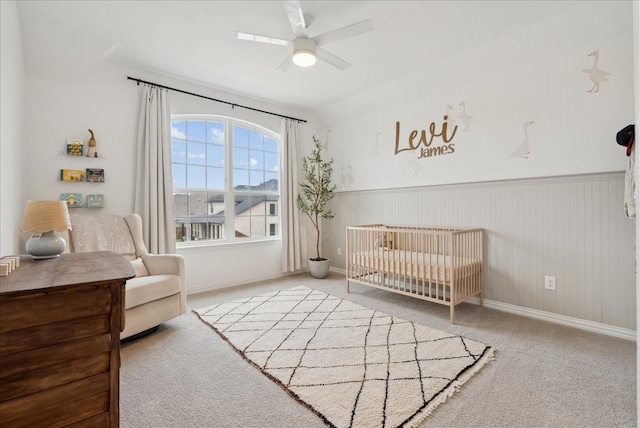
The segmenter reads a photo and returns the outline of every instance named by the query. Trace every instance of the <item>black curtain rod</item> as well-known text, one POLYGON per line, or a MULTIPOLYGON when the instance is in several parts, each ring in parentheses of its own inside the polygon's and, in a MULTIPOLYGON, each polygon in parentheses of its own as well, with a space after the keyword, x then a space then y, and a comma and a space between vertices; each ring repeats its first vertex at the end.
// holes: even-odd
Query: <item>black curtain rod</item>
POLYGON ((230 105, 233 107, 231 108, 239 107, 250 110, 258 112, 272 115, 305 123, 308 121, 300 119, 279 114, 246 106, 217 99, 198 94, 177 89, 155 83, 146 81, 128 76, 126 79, 136 81, 138 85, 141 83, 165 89, 210 100, 230 105))

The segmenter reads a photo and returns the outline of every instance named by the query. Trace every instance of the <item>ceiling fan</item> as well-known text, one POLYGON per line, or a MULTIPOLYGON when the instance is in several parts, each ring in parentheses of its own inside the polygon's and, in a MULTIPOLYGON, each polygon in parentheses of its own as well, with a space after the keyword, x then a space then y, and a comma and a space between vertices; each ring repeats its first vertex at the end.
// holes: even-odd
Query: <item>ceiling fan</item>
POLYGON ((237 39, 286 46, 292 46, 292 52, 280 65, 277 70, 286 71, 292 63, 302 67, 313 66, 318 58, 341 70, 348 68, 351 64, 323 49, 322 46, 373 30, 373 24, 369 19, 356 23, 312 37, 308 36, 306 30, 312 22, 313 18, 309 15, 303 13, 300 2, 296 0, 284 0, 283 4, 294 34, 294 40, 289 40, 236 31, 237 39))

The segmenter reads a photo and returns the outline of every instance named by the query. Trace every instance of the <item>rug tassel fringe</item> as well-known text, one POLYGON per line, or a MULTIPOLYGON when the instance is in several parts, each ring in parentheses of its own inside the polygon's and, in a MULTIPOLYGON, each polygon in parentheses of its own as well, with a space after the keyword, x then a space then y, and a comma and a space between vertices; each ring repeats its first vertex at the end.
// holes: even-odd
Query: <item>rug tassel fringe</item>
POLYGON ((489 348, 482 357, 478 360, 474 366, 464 373, 460 378, 455 381, 446 389, 420 413, 415 418, 409 422, 407 426, 411 428, 416 428, 430 416, 434 413, 438 406, 446 402, 448 398, 453 396, 462 389, 462 387, 466 382, 483 368, 487 364, 495 360, 494 354, 495 350, 494 348, 489 348))

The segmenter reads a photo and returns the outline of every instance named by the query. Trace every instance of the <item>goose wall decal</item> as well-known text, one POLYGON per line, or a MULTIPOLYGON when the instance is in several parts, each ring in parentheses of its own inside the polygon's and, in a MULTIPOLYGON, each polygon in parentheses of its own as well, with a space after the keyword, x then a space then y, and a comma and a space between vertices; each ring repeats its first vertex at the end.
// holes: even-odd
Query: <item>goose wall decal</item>
POLYGON ((523 123, 524 137, 522 142, 518 149, 512 153, 511 157, 521 157, 525 159, 529 158, 530 152, 528 131, 527 129, 529 125, 534 123, 534 121, 524 121, 523 123))
POLYGON ((599 54, 599 50, 595 50, 587 56, 594 56, 594 61, 593 65, 591 69, 583 69, 583 72, 588 73, 590 80, 594 83, 591 89, 586 92, 599 92, 599 87, 600 83, 607 81, 606 76, 611 73, 598 69, 599 54))
POLYGON ((376 140, 375 145, 371 151, 370 150, 370 155, 374 157, 377 156, 378 152, 379 143, 378 140, 378 136, 382 133, 378 132, 376 135, 376 140))
POLYGON ((417 177, 420 169, 421 169, 417 159, 417 154, 418 150, 412 150, 411 153, 412 159, 411 157, 410 166, 412 170, 412 175, 413 177, 417 177))
POLYGON ((455 123, 456 121, 453 117, 453 113, 454 109, 452 105, 450 103, 447 107, 446 116, 446 122, 451 123, 451 122, 455 123))
POLYGON ((351 186, 353 182, 353 178, 351 172, 351 165, 345 167, 344 166, 342 167, 341 176, 341 182, 342 186, 346 188, 351 186))
POLYGON ((462 108, 462 114, 458 116, 460 117, 465 126, 463 130, 463 131, 467 131, 469 130, 469 126, 473 121, 473 117, 467 114, 466 111, 466 106, 465 101, 462 101, 458 104, 463 107, 462 108))

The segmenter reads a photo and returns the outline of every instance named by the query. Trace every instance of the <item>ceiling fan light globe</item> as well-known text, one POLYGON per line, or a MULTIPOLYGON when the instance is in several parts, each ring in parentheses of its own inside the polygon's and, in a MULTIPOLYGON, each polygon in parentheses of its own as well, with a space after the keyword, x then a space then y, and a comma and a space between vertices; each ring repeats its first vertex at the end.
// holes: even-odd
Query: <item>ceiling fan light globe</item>
POLYGON ((309 50, 299 50, 294 53, 292 60, 295 64, 301 67, 308 67, 314 65, 316 62, 316 58, 315 53, 309 50))

